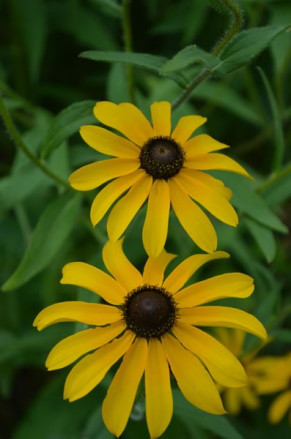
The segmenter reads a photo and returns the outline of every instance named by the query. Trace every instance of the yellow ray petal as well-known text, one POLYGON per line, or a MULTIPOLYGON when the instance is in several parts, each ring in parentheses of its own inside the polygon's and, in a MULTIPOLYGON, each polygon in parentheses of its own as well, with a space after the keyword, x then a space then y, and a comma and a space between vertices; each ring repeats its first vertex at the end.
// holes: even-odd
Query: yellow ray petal
POLYGON ((152 184, 152 177, 146 174, 129 190, 129 191, 113 208, 109 215, 107 223, 107 229, 108 235, 111 240, 115 241, 119 239, 141 207, 146 200, 150 192, 152 184))
POLYGON ((194 131, 204 124, 207 120, 205 117, 203 117, 196 115, 191 115, 189 116, 185 116, 181 118, 180 119, 173 132, 171 136, 173 138, 182 146, 187 141, 194 131))
POLYGON ((192 160, 185 160, 184 167, 197 170, 220 170, 233 172, 247 177, 253 179, 244 168, 234 160, 229 157, 222 154, 216 153, 210 153, 208 154, 202 155, 192 160))
POLYGON ((139 271, 135 268, 127 258, 124 253, 122 247, 123 239, 114 242, 108 241, 103 248, 102 256, 105 265, 109 272, 115 277, 117 281, 121 283, 128 292, 129 292, 139 286, 143 285, 143 278, 139 271))
POLYGON ((230 257, 228 253, 222 251, 218 251, 210 254, 199 254, 193 255, 187 258, 176 267, 169 275, 165 280, 163 285, 165 289, 175 294, 179 289, 183 287, 184 285, 197 270, 206 263, 212 260, 226 258, 230 257))
POLYGON ((216 381, 227 387, 237 387, 244 386, 247 382, 247 378, 243 367, 236 357, 214 338, 206 333, 197 328, 191 326, 185 323, 177 322, 173 329, 173 333, 184 346, 200 358, 216 381))
POLYGON ((183 145, 186 155, 186 160, 194 160, 198 156, 206 154, 210 152, 219 150, 229 148, 229 146, 218 141, 206 134, 202 134, 196 136, 189 140, 183 145))
POLYGON ((67 376, 64 389, 64 399, 67 399, 71 402, 76 400, 88 394, 93 388, 97 386, 104 377, 107 372, 129 349, 134 339, 134 334, 130 331, 126 331, 121 337, 102 347, 95 352, 86 356, 75 365, 67 376))
POLYGON ((192 404, 204 411, 215 414, 224 414, 225 412, 217 389, 209 374, 198 359, 190 352, 183 347, 175 338, 168 334, 165 334, 162 338, 162 344, 164 349, 172 371, 177 381, 179 387, 185 398, 192 404))
POLYGON ((191 170, 185 168, 180 170, 180 174, 176 176, 176 179, 190 197, 192 198, 203 206, 212 214, 217 218, 228 225, 235 226, 238 224, 238 217, 236 212, 228 200, 212 187, 207 185, 193 175, 191 170))
POLYGON ((126 327, 123 321, 119 321, 109 326, 84 330, 78 333, 76 333, 60 341, 50 352, 46 361, 46 366, 48 370, 54 370, 62 368, 72 363, 83 355, 104 345, 120 334, 126 327))
POLYGON ((130 141, 113 133, 108 130, 98 126, 92 126, 89 125, 80 127, 80 134, 83 139, 89 146, 98 151, 107 155, 112 156, 123 158, 138 158, 140 153, 140 149, 130 141))
POLYGON ((133 172, 140 167, 140 163, 138 159, 132 159, 114 158, 86 165, 78 169, 71 174, 69 178, 69 181, 72 187, 77 190, 84 191, 90 190, 96 188, 106 182, 114 178, 133 172))
POLYGON ((123 299, 127 292, 117 281, 101 270, 89 264, 81 262, 73 262, 64 266, 62 274, 61 284, 70 284, 85 288, 102 297, 106 301, 112 304, 118 305, 122 303, 123 299))
POLYGON ((119 309, 115 307, 101 304, 81 302, 82 301, 70 301, 66 302, 56 303, 42 310, 37 316, 33 322, 33 326, 36 326, 39 331, 55 323, 71 321, 81 322, 90 325, 103 325, 115 322, 121 319, 122 315, 119 309))
POLYGON ((203 250, 209 253, 215 252, 217 245, 217 237, 214 229, 210 221, 206 215, 189 197, 176 181, 174 176, 168 181, 170 192, 171 203, 174 211, 182 226, 193 241, 203 250))
POLYGON ((164 180, 157 179, 153 184, 149 195, 147 211, 142 234, 143 241, 145 249, 148 255, 156 257, 159 255, 164 247, 167 237, 170 206, 170 196, 168 183, 164 180))
POLYGON ((239 414, 241 410, 242 403, 241 399, 242 395, 242 390, 245 388, 227 388, 224 393, 224 404, 226 409, 231 415, 235 416, 239 414))
POLYGON ((250 296, 254 290, 253 279, 247 275, 239 273, 227 273, 221 275, 215 276, 206 280, 191 285, 180 291, 175 295, 175 299, 181 308, 187 307, 191 307, 227 297, 245 298, 250 296))
POLYGON ((164 272, 166 268, 172 259, 176 257, 176 255, 168 253, 164 250, 156 258, 151 256, 148 258, 144 268, 143 277, 144 283, 147 284, 160 286, 162 284, 164 276, 164 272))
POLYGON ((242 398, 244 405, 248 408, 252 410, 257 409, 260 405, 260 401, 258 397, 254 392, 249 386, 247 386, 241 389, 242 398))
POLYGON ((145 368, 148 350, 147 341, 143 338, 137 338, 134 343, 125 355, 121 365, 118 370, 110 385, 102 406, 102 414, 104 422, 108 430, 117 437, 121 435, 127 423, 134 401, 137 389, 145 368))
POLYGON ((183 168, 183 172, 191 173, 191 175, 202 183, 210 188, 214 191, 218 192, 221 196, 225 198, 229 201, 232 197, 232 191, 227 187, 226 187, 222 181, 202 171, 199 171, 192 169, 183 168))
POLYGON ((141 179, 145 172, 141 169, 137 169, 137 170, 127 175, 117 178, 113 181, 108 184, 98 193, 93 202, 91 207, 90 216, 92 224, 96 226, 106 213, 111 206, 116 200, 120 196, 137 182, 141 179))
POLYGON ((151 438, 157 438, 165 431, 171 420, 173 412, 173 401, 170 381, 170 377, 168 363, 164 351, 160 342, 156 339, 150 339, 149 343, 148 356, 145 371, 146 412, 146 418, 151 438))
POLYGON ((94 108, 94 114, 97 119, 104 124, 119 131, 135 143, 141 147, 149 138, 154 136, 154 131, 150 124, 140 110, 132 104, 128 103, 124 103, 117 105, 107 101, 98 102, 94 108))
POLYGON ((196 307, 183 309, 179 310, 179 316, 181 321, 198 326, 220 326, 241 329, 263 339, 267 337, 266 330, 259 320, 250 314, 244 311, 235 308, 218 306, 204 306, 202 307, 196 307))
POLYGON ((155 134, 155 136, 170 136, 171 128, 171 104, 167 101, 162 101, 160 102, 154 102, 151 106, 151 114, 152 122, 155 134))
POLYGON ((268 412, 268 419, 271 424, 276 424, 280 422, 283 418, 287 411, 291 409, 291 390, 288 390, 277 397, 273 402, 268 412))

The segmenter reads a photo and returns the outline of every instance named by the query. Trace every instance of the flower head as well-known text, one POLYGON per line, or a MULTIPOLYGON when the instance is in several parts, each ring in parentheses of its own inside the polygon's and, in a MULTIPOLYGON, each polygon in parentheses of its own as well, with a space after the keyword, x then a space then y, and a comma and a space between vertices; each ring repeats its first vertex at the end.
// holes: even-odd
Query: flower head
POLYGON ((82 126, 80 132, 82 137, 87 144, 98 151, 114 158, 89 164, 73 172, 68 180, 75 189, 83 191, 94 189, 111 180, 96 196, 91 207, 91 221, 94 226, 100 221, 116 200, 120 198, 112 209, 108 217, 107 228, 109 239, 115 241, 119 239, 143 204, 148 199, 147 212, 143 229, 143 241, 145 249, 149 255, 158 256, 164 247, 167 236, 170 204, 182 226, 194 242, 206 252, 214 252, 217 246, 217 237, 213 226, 199 204, 220 220, 232 226, 236 226, 238 222, 237 214, 230 203, 231 191, 219 180, 204 172, 208 170, 225 170, 249 176, 247 172, 234 160, 222 154, 215 152, 228 147, 204 133, 190 138, 194 131, 206 122, 206 118, 196 115, 182 117, 174 129, 171 129, 171 104, 165 101, 156 102, 151 105, 152 124, 147 120, 138 108, 129 103, 115 104, 107 101, 97 103, 94 109, 95 116, 103 124, 118 131, 126 137, 122 137, 108 130, 98 126, 82 126))
POLYGON ((291 352, 290 352, 283 356, 267 356, 259 358, 252 363, 251 369, 252 373, 255 377, 254 385, 257 393, 262 395, 271 393, 280 392, 271 405, 268 412, 268 419, 270 423, 275 424, 280 422, 283 418, 285 414, 289 412, 289 421, 291 424, 291 352))
POLYGON ((161 436, 172 418, 173 404, 170 380, 170 369, 173 374, 181 391, 187 400, 201 409, 214 414, 221 414, 225 412, 214 380, 226 386, 237 387, 244 385, 246 381, 244 369, 234 355, 212 336, 197 327, 202 326, 228 326, 242 329, 262 338, 266 337, 265 329, 255 317, 235 308, 216 306, 200 306, 211 301, 227 297, 245 298, 251 295, 254 289, 253 279, 246 275, 238 273, 223 274, 183 287, 194 272, 208 261, 228 257, 227 253, 221 252, 193 255, 184 260, 164 279, 164 271, 174 256, 163 251, 157 258, 149 257, 141 274, 128 260, 122 250, 122 241, 108 242, 103 249, 103 260, 111 276, 92 266, 81 262, 69 263, 64 268, 61 283, 75 285, 89 289, 110 304, 73 301, 54 304, 42 310, 33 323, 40 330, 52 324, 64 321, 75 321, 94 326, 61 340, 52 350, 47 358, 46 365, 49 370, 63 368, 85 355, 71 370, 66 380, 63 398, 74 401, 88 394, 103 378, 112 365, 123 357, 121 364, 110 385, 102 407, 103 419, 109 431, 119 437, 126 426, 141 378, 145 374, 145 399, 147 423, 152 439, 161 436))

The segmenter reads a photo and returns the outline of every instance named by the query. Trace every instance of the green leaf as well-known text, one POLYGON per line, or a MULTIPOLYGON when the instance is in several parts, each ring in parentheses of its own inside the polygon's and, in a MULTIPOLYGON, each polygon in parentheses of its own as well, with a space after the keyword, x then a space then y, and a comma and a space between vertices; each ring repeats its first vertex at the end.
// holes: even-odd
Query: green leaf
POLYGON ((219 63, 219 59, 215 56, 201 49, 195 45, 191 45, 186 47, 175 55, 175 56, 164 64, 160 69, 160 74, 165 74, 181 70, 191 66, 198 63, 204 65, 209 68, 213 68, 219 63))
POLYGON ((284 150, 285 149, 284 144, 284 137, 282 124, 281 119, 281 115, 273 91, 267 78, 265 74, 262 69, 258 67, 259 72, 266 90, 271 109, 273 119, 274 129, 274 157, 272 161, 273 165, 272 170, 276 172, 280 169, 283 160, 284 150))
POLYGON ((278 36, 289 29, 291 26, 273 25, 268 26, 257 28, 252 28, 241 32, 235 35, 220 53, 221 63, 216 66, 213 70, 218 72, 223 75, 225 75, 249 63, 261 52, 270 45, 271 42, 278 36))
POLYGON ((274 258, 276 250, 276 242, 272 231, 268 228, 250 218, 245 218, 245 223, 248 229, 254 238, 263 254, 268 262, 271 262, 274 258))
POLYGON ((45 158, 51 154, 53 150, 54 150, 61 145, 63 141, 73 134, 77 133, 81 125, 94 123, 96 120, 93 115, 93 108, 96 102, 94 101, 88 100, 73 104, 61 111, 53 120, 45 136, 41 149, 42 158, 45 158))
POLYGON ((102 51, 87 51, 80 54, 79 57, 89 59, 95 61, 100 61, 112 63, 116 62, 135 65, 135 66, 142 67, 158 72, 161 67, 168 60, 165 57, 148 54, 141 53, 110 51, 106 52, 102 51))
POLYGON ((270 337, 274 337, 275 341, 278 341, 286 343, 291 343, 291 330, 287 329, 276 329, 270 332, 270 337))
POLYGON ((202 411, 193 406, 187 401, 184 398, 178 389, 173 389, 174 403, 175 411, 175 415, 181 419, 190 429, 192 425, 201 427, 207 430, 212 432, 219 437, 227 439, 242 439, 242 437, 235 429, 228 420, 226 416, 217 415, 213 415, 202 411))
POLYGON ((2 287, 3 291, 7 291, 15 289, 19 287, 45 268, 52 260, 69 235, 75 223, 76 217, 79 210, 80 198, 77 194, 72 197, 70 194, 58 198, 51 203, 42 214, 36 227, 32 234, 30 242, 23 259, 15 271, 2 287))
POLYGON ((287 233, 288 229, 282 222, 270 209, 263 198, 257 193, 253 182, 239 175, 227 173, 220 174, 222 173, 215 172, 214 175, 219 175, 221 179, 232 189, 233 193, 232 204, 253 219, 259 223, 265 225, 265 226, 282 233, 287 233))
POLYGON ((291 163, 282 170, 279 176, 272 181, 267 187, 262 190, 262 193, 268 205, 274 206, 279 205, 287 200, 291 195, 291 163))

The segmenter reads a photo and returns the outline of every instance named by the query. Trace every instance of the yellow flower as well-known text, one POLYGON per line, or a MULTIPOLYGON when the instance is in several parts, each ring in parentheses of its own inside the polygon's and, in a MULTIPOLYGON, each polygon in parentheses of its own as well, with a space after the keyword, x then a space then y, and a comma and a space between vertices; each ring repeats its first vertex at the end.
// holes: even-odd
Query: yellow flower
POLYGON ((277 357, 269 356, 258 358, 252 365, 252 373, 255 374, 255 386, 258 394, 268 394, 270 393, 281 392, 272 403, 268 412, 268 421, 273 424, 279 423, 287 412, 289 411, 289 422, 291 422, 291 351, 284 356, 277 357))
POLYGON ((183 287, 196 270, 208 261, 230 257, 225 251, 190 256, 181 263, 164 279, 164 271, 174 256, 164 251, 156 258, 149 256, 142 275, 128 260, 122 250, 122 239, 115 242, 108 241, 103 249, 103 260, 111 276, 92 266, 82 262, 68 263, 63 270, 62 284, 71 284, 88 289, 110 304, 75 301, 56 303, 42 310, 33 323, 40 330, 52 324, 67 321, 75 321, 95 326, 65 338, 54 347, 47 358, 46 365, 49 370, 63 368, 85 355, 71 370, 66 380, 63 398, 74 401, 89 393, 103 378, 109 369, 123 356, 123 360, 111 383, 101 409, 107 429, 119 438, 126 426, 141 378, 145 374, 146 419, 151 437, 155 438, 161 435, 167 427, 172 417, 173 407, 169 366, 176 379, 179 387, 186 399, 201 409, 214 414, 225 413, 219 394, 213 379, 226 386, 237 387, 244 385, 246 380, 244 369, 236 357, 212 336, 201 330, 196 326, 228 326, 242 329, 262 338, 266 337, 265 329, 255 317, 235 308, 216 306, 200 306, 211 301, 227 297, 245 298, 253 294, 253 278, 239 273, 223 274, 183 287))
POLYGON ((213 225, 198 204, 202 206, 221 221, 235 227, 238 222, 237 215, 229 201, 232 193, 221 181, 204 172, 206 170, 218 170, 231 171, 249 177, 248 173, 236 162, 225 155, 215 152, 228 147, 205 134, 197 135, 190 139, 192 133, 205 123, 206 118, 196 115, 182 117, 173 131, 171 131, 171 104, 165 101, 156 102, 151 105, 152 126, 137 107, 129 103, 115 104, 107 101, 97 103, 93 113, 100 122, 122 133, 127 139, 99 126, 83 126, 80 131, 82 138, 89 146, 102 153, 115 157, 110 159, 89 164, 73 172, 69 179, 73 188, 82 191, 94 189, 107 182, 113 180, 100 191, 94 200, 91 209, 91 221, 94 226, 100 221, 115 201, 120 198, 110 212, 107 224, 107 231, 110 240, 115 241, 120 238, 142 205, 149 199, 143 231, 143 241, 146 252, 150 255, 157 257, 164 247, 167 236, 170 204, 182 226, 194 242, 206 252, 215 252, 217 245, 217 238, 213 225))
POLYGON ((238 415, 243 407, 244 406, 251 410, 257 409, 260 405, 260 401, 255 386, 257 375, 252 369, 252 365, 255 360, 256 353, 266 344, 263 344, 257 349, 247 354, 243 354, 243 346, 246 334, 240 330, 236 329, 230 330, 223 328, 216 329, 216 334, 218 338, 233 354, 239 358, 244 367, 247 377, 247 382, 245 386, 238 388, 228 388, 221 386, 217 386, 223 395, 223 399, 226 410, 232 415, 238 415))

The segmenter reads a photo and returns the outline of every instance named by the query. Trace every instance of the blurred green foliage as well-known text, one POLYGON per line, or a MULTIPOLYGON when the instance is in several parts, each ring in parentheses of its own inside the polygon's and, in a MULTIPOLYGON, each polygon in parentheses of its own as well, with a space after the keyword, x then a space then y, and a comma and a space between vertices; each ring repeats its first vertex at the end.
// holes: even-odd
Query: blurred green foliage
MULTIPOLYGON (((247 0, 238 2, 244 11, 244 28, 217 54, 211 51, 229 29, 229 16, 222 0, 203 1, 197 0, 143 0, 131 2, 130 17, 133 53, 124 52, 123 4, 116 0, 7 0, 0 3, 0 91, 3 102, 2 114, 5 122, 0 131, 1 158, 0 177, 0 281, 2 288, 0 299, 0 439, 106 439, 112 437, 102 423, 100 407, 107 380, 83 400, 72 404, 62 401, 63 372, 47 373, 43 365, 49 349, 60 339, 78 329, 75 325, 59 325, 39 334, 31 326, 35 316, 43 307, 56 301, 78 298, 93 300, 86 292, 59 285, 62 266, 67 262, 80 260, 103 267, 100 251, 106 240, 105 219, 94 230, 89 221, 89 206, 94 194, 81 195, 67 188, 66 179, 73 170, 99 156, 84 145, 78 133, 79 125, 97 123, 91 114, 95 101, 107 99, 117 103, 130 100, 132 93, 127 81, 132 74, 136 104, 148 115, 150 103, 159 99, 175 101, 197 75, 204 74, 206 78, 173 113, 174 123, 181 115, 198 113, 208 118, 207 132, 217 139, 232 146, 231 154, 245 165, 255 178, 253 183, 240 177, 217 172, 233 191, 233 203, 240 214, 240 225, 235 229, 215 222, 219 240, 219 249, 231 252, 232 259, 208 266, 199 276, 210 275, 225 271, 243 271, 255 277, 256 289, 253 297, 238 304, 258 316, 275 339, 262 353, 283 354, 290 348, 290 288, 291 282, 290 261, 291 177, 291 90, 290 85, 291 63, 291 4, 289 0, 247 0)), ((288 438, 287 420, 272 428, 266 422, 266 410, 272 398, 263 398, 262 408, 254 412, 245 412, 237 419, 207 415, 192 407, 174 390, 175 412, 171 425, 162 437, 169 439, 180 437, 187 439, 228 438, 264 439, 276 436, 288 438)), ((147 258, 141 244, 141 229, 145 213, 144 208, 136 217, 126 236, 125 251, 140 269, 147 258)), ((197 251, 173 215, 170 220, 167 250, 177 253, 180 259, 197 251)), ((137 403, 123 438, 147 437, 142 400, 137 403)), ((251 337, 247 340, 246 350, 257 341, 251 337)), ((238 307, 237 301, 224 301, 238 307)))

